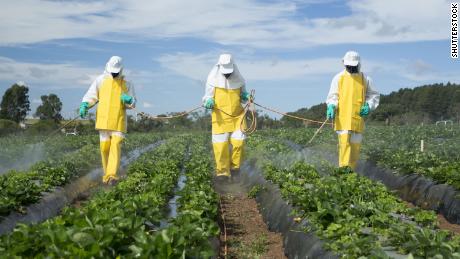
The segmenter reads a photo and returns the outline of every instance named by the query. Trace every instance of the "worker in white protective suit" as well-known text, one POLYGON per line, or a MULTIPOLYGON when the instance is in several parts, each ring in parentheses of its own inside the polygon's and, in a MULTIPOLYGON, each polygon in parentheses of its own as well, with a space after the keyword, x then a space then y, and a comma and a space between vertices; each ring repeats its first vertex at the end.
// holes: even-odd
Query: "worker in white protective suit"
POLYGON ((202 98, 203 104, 207 109, 213 109, 212 114, 212 140, 216 166, 216 173, 217 177, 224 177, 224 179, 231 176, 231 171, 239 171, 242 162, 245 134, 240 130, 246 128, 243 112, 244 110, 241 104, 247 102, 250 96, 245 87, 245 81, 238 69, 238 68, 230 54, 222 54, 219 58, 218 62, 212 69, 207 78, 205 93, 204 97, 202 98))
POLYGON ((123 66, 121 57, 112 56, 106 65, 104 73, 96 78, 83 98, 80 108, 80 117, 83 118, 87 115, 89 108, 98 103, 96 114, 96 121, 95 128, 100 132, 100 149, 104 171, 103 182, 107 184, 112 185, 116 183, 118 179, 117 172, 120 164, 121 150, 121 144, 127 131, 127 120, 126 109, 131 109, 135 107, 136 100, 135 96, 134 87, 127 81, 123 75, 123 66))
POLYGON ((368 116, 370 111, 375 109, 379 104, 380 94, 376 91, 371 78, 365 75, 360 71, 361 65, 360 57, 358 53, 354 51, 348 51, 343 58, 343 62, 345 69, 333 78, 327 98, 327 119, 334 119, 334 130, 338 133, 339 153, 339 167, 343 167, 348 166, 354 170, 358 161, 362 139, 362 135, 364 128, 364 117, 368 116))

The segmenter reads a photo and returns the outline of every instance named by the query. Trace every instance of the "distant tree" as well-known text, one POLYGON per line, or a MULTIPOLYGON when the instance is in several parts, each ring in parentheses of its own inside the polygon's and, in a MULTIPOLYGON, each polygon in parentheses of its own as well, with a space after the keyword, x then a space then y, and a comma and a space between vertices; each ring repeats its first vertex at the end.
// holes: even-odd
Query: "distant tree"
MULTIPOLYGON (((287 116, 283 116, 280 120, 282 123, 284 127, 292 127, 294 128, 303 127, 303 122, 294 118, 287 116)), ((288 112, 287 114, 295 116, 301 116, 300 112, 296 111, 297 112, 288 112)))
POLYGON ((404 109, 402 105, 401 104, 393 103, 383 103, 372 113, 371 114, 371 119, 378 121, 386 121, 388 124, 391 120, 391 118, 399 114, 402 114, 404 109))
POLYGON ((130 131, 142 132, 146 132, 157 129, 161 128, 163 126, 164 122, 159 120, 153 120, 146 116, 139 114, 138 113, 137 118, 131 115, 128 115, 128 126, 130 131))
POLYGON ((192 112, 189 116, 193 123, 192 126, 194 129, 203 130, 210 130, 211 128, 211 114, 209 111, 205 110, 204 111, 196 112, 192 112))
POLYGON ((322 104, 315 105, 309 108, 305 115, 306 118, 318 121, 324 121, 326 118, 326 113, 327 107, 326 103, 320 103, 322 104))
MULTIPOLYGON (((181 116, 169 120, 170 124, 173 128, 181 127, 182 128, 188 128, 192 125, 193 121, 187 116, 181 116)), ((170 113, 166 116, 174 116, 182 114, 182 112, 173 112, 171 113, 170 113)))
MULTIPOLYGON (((288 114, 312 120, 320 121, 324 121, 326 118, 326 109, 327 105, 324 103, 323 103, 316 105, 312 106, 309 108, 302 108, 294 112, 292 112, 288 113, 288 114)), ((289 127, 299 127, 308 126, 310 125, 317 126, 316 122, 312 124, 312 123, 301 121, 297 119, 288 117, 289 116, 284 116, 281 118, 281 122, 283 122, 283 125, 289 127)))
POLYGON ((455 104, 451 107, 450 113, 452 114, 451 117, 455 119, 458 122, 460 122, 460 102, 459 102, 455 104))
POLYGON ((56 122, 56 123, 62 120, 63 118, 61 114, 60 114, 62 107, 62 103, 57 95, 53 94, 49 94, 51 95, 45 95, 41 96, 42 103, 39 107, 38 106, 36 111, 35 116, 37 116, 42 120, 52 120, 56 122))
POLYGON ((30 105, 28 93, 29 90, 27 86, 23 85, 14 84, 10 88, 6 90, 5 94, 3 96, 2 101, 0 105, 0 119, 6 119, 14 121, 18 123, 24 120, 26 116, 28 111, 30 111, 30 105))
POLYGON ((263 114, 262 116, 262 111, 257 111, 257 115, 256 113, 257 119, 257 128, 259 129, 280 128, 281 126, 281 125, 280 121, 272 118, 267 114, 263 114))
POLYGON ((372 120, 389 122, 391 120, 400 124, 406 121, 417 124, 433 122, 438 120, 455 119, 460 117, 459 105, 460 101, 460 85, 449 83, 445 84, 434 84, 421 86, 412 89, 406 88, 393 92, 388 95, 381 95, 380 105, 371 115, 372 120))

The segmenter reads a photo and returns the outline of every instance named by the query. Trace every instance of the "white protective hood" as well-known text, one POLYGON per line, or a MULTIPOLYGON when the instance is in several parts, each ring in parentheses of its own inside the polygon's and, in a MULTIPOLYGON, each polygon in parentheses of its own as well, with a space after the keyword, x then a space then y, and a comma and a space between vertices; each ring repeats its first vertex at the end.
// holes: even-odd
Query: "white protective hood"
POLYGON ((122 58, 118 56, 112 56, 106 64, 104 74, 118 73, 122 74, 123 66, 122 58))
POLYGON ((241 74, 240 73, 238 68, 236 64, 233 64, 234 67, 232 75, 230 76, 228 80, 224 76, 221 71, 221 65, 217 64, 216 64, 211 71, 208 76, 207 81, 207 85, 213 87, 223 88, 228 89, 237 89, 242 87, 245 85, 245 81, 241 74))

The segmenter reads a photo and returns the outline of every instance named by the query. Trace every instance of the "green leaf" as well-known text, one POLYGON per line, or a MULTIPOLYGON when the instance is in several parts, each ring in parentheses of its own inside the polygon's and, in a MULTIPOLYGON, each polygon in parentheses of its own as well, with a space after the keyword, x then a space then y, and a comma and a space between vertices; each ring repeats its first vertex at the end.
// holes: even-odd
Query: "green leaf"
POLYGON ((72 239, 72 240, 80 245, 80 246, 85 247, 95 242, 94 238, 90 234, 82 232, 80 232, 73 234, 72 239))

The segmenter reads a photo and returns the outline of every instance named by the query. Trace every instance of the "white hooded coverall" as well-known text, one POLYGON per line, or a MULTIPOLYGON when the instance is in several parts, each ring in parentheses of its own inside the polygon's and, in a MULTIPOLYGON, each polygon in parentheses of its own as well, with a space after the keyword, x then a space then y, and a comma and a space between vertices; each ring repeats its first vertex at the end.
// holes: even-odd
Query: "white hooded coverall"
POLYGON ((240 128, 242 124, 245 128, 245 123, 242 114, 243 108, 241 105, 241 93, 246 92, 245 81, 240 73, 236 64, 233 64, 233 71, 231 75, 228 79, 223 75, 221 66, 218 62, 212 69, 208 76, 206 84, 205 94, 202 99, 204 104, 208 99, 213 98, 215 102, 215 108, 212 113, 212 141, 216 164, 216 174, 230 176, 230 169, 239 169, 241 165, 245 135, 240 128), (219 110, 223 110, 227 113, 237 117, 229 116, 219 110), (232 149, 230 155, 230 143, 232 149))
POLYGON ((118 179, 117 172, 120 163, 121 151, 121 143, 124 138, 127 131, 127 120, 126 109, 131 109, 135 107, 135 93, 134 88, 129 82, 124 79, 122 72, 114 79, 110 72, 110 63, 113 57, 106 66, 106 70, 94 80, 89 89, 84 96, 82 102, 89 102, 89 108, 98 103, 96 115, 96 128, 100 134, 100 144, 102 163, 104 171, 103 182, 107 183, 111 179, 118 179), (133 101, 131 105, 121 103, 121 94, 124 93, 133 97, 133 101))

